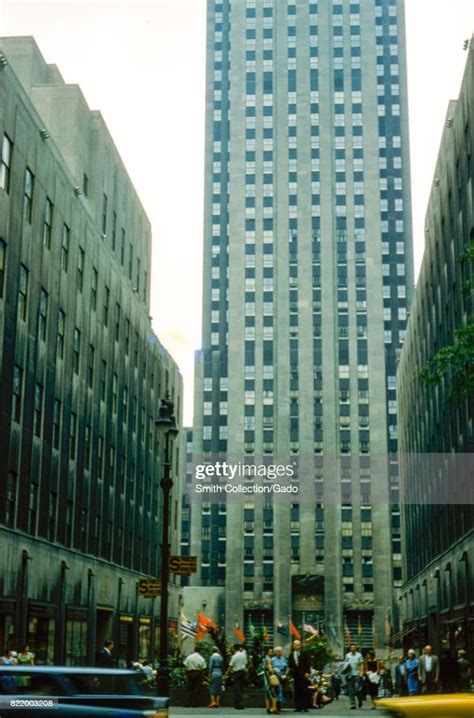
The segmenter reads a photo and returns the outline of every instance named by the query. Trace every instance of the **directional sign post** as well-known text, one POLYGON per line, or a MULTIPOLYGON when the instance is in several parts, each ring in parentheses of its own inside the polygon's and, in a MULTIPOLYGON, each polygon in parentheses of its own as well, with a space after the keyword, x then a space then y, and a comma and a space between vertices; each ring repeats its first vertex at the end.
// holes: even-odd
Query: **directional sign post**
POLYGON ((184 575, 182 576, 190 575, 197 572, 197 556, 170 556, 170 571, 176 575, 184 575))
POLYGON ((138 592, 140 597, 147 598, 154 598, 160 596, 161 588, 161 581, 158 579, 141 579, 138 584, 138 592))

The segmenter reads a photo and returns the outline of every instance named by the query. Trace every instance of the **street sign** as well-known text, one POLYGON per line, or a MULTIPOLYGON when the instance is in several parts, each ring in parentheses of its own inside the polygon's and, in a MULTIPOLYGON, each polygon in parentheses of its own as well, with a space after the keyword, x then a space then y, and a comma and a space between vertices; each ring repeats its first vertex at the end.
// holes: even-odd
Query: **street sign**
POLYGON ((146 598, 154 598, 160 595, 161 591, 161 581, 158 579, 141 579, 138 584, 138 592, 141 597, 146 598))
POLYGON ((197 572, 197 556, 170 556, 170 571, 176 575, 190 575, 197 572))

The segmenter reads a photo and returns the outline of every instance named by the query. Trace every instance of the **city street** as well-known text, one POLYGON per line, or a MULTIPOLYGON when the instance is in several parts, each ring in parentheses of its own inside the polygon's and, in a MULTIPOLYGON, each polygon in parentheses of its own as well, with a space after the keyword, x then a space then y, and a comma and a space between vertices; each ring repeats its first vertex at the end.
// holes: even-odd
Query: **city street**
MULTIPOLYGON (((239 715, 248 716, 267 715, 264 708, 250 708, 240 712, 228 707, 213 711, 207 708, 194 708, 172 707, 169 714, 174 718, 178 718, 191 715, 195 718, 209 718, 210 713, 224 716, 239 715)), ((351 716, 357 716, 365 718, 369 716, 377 715, 377 711, 371 711, 368 703, 361 709, 354 711, 350 711, 348 700, 343 697, 337 702, 332 703, 321 710, 310 710, 307 715, 323 716, 333 718, 345 718, 351 716)), ((282 711, 280 715, 286 716, 294 715, 293 709, 289 708, 282 711)), ((383 715, 382 711, 378 711, 378 715, 383 715)))

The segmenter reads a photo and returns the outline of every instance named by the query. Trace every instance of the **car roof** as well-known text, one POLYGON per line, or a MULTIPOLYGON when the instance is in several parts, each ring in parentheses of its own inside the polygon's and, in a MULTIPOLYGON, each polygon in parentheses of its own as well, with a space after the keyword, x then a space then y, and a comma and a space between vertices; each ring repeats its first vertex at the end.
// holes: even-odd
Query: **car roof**
POLYGON ((0 673, 11 672, 52 673, 59 673, 97 675, 135 676, 139 674, 137 671, 129 669, 112 669, 95 667, 91 666, 85 667, 52 665, 37 665, 33 666, 23 665, 0 665, 0 673))

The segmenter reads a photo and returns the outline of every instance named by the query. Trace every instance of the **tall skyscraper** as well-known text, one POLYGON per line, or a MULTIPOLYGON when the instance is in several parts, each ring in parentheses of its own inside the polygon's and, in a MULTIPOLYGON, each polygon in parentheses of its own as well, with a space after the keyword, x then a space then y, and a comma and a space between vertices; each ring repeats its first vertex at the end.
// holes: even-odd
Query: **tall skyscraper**
POLYGON ((196 585, 220 586, 225 595, 225 619, 228 630, 236 623, 274 626, 292 616, 294 623, 322 623, 337 647, 350 635, 363 645, 381 647, 394 621, 393 589, 401 580, 399 514, 391 508, 397 497, 397 436, 395 382, 397 354, 403 340, 413 284, 404 17, 402 0, 210 0, 208 4, 207 77, 206 184, 204 232, 204 313, 203 344, 197 367, 193 444, 197 460, 213 462, 224 456, 244 464, 291 464, 299 493, 271 501, 271 494, 199 502, 199 494, 192 495, 191 552, 200 555, 200 573, 194 579, 196 585))

